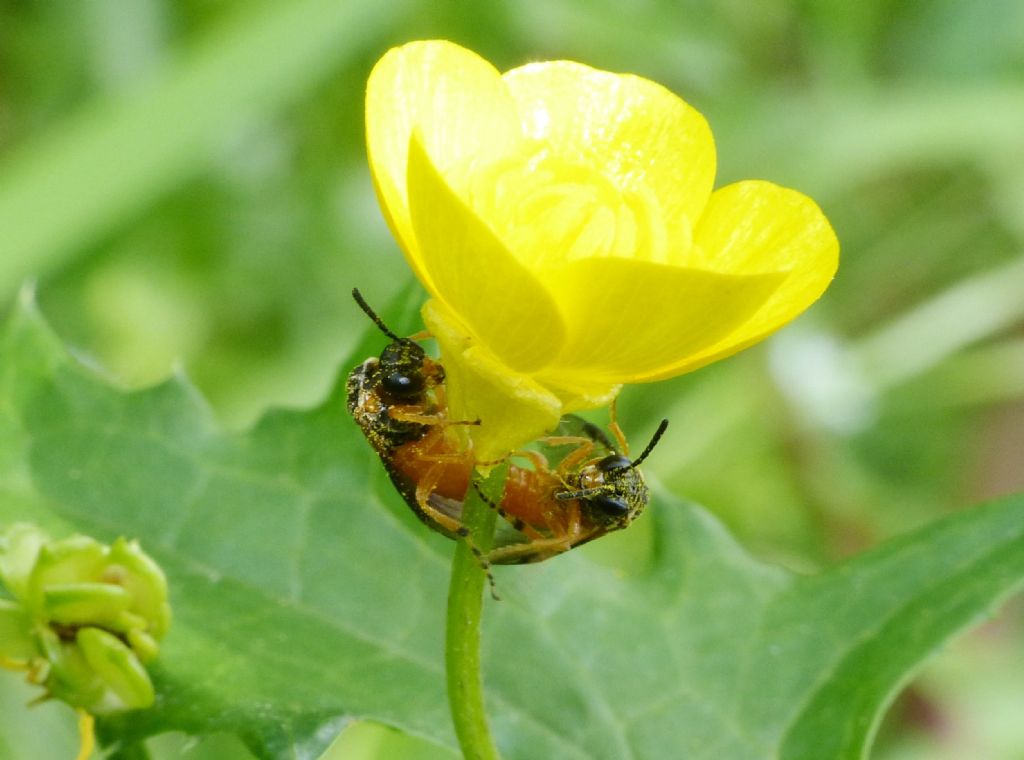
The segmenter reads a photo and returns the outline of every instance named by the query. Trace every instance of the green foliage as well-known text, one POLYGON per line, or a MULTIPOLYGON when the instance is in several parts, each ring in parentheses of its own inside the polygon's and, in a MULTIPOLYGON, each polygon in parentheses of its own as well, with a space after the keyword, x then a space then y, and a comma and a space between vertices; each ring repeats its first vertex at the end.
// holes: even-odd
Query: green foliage
MULTIPOLYGON (((451 747, 441 655, 447 567, 452 545, 414 522, 381 477, 373 455, 348 417, 338 394, 311 412, 272 412, 248 435, 219 432, 199 396, 182 377, 143 392, 123 393, 66 355, 25 297, 0 339, 1 475, 10 492, 0 505, 0 518, 59 523, 107 540, 123 533, 137 537, 168 574, 175 620, 153 672, 159 696, 155 708, 101 724, 105 741, 128 745, 165 730, 237 733, 261 758, 313 757, 354 718, 370 718, 451 747)), ((1024 498, 1009 499, 953 516, 815 576, 795 576, 752 560, 707 513, 657 490, 651 513, 657 531, 648 567, 626 579, 575 552, 537 567, 498 568, 497 581, 508 600, 486 609, 483 656, 488 706, 498 743, 505 758, 703 757, 813 759, 862 757, 884 708, 911 671, 952 634, 985 615, 1024 579, 1024 498)))
POLYGON ((198 47, 168 77, 152 81, 143 98, 113 98, 100 103, 8 162, 0 179, 0 227, 5 229, 6 256, 0 260, 0 296, 8 296, 24 277, 41 270, 128 213, 197 171, 214 147, 256 114, 279 107, 321 77, 325 69, 338 65, 355 46, 337 44, 346 29, 382 22, 365 1, 341 6, 328 0, 304 0, 275 8, 268 6, 239 15, 198 47), (116 165, 118 169, 99 188, 93 183, 116 165))

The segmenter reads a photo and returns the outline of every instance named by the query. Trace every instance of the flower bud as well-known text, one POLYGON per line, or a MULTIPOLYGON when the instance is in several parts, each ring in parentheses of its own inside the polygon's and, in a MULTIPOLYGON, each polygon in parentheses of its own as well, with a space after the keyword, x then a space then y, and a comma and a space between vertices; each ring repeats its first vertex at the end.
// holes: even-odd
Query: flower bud
POLYGON ((54 541, 33 525, 15 523, 0 535, 0 582, 13 598, 0 600, 0 662, 27 671, 29 680, 46 688, 47 695, 93 713, 148 707, 154 700, 153 685, 143 663, 151 662, 159 652, 158 640, 165 634, 170 622, 166 580, 158 565, 134 542, 119 537, 110 547, 83 535, 54 541))

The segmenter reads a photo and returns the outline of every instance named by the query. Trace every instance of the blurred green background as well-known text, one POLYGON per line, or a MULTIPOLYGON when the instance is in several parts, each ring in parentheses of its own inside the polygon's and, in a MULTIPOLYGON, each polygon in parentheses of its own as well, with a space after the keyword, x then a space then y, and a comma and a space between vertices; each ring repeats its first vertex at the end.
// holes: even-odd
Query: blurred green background
MULTIPOLYGON (((43 311, 70 344, 126 386, 140 386, 182 370, 200 387, 227 426, 243 429, 270 405, 313 405, 333 383, 343 358, 368 325, 347 294, 358 285, 373 303, 384 304, 409 282, 409 273, 376 208, 362 142, 362 93, 367 71, 388 46, 413 39, 444 36, 475 49, 503 69, 534 59, 573 58, 607 70, 636 72, 666 84, 708 116, 720 150, 719 184, 753 176, 796 187, 820 201, 844 247, 839 276, 819 304, 792 326, 758 348, 692 375, 624 393, 619 414, 630 437, 644 439, 662 415, 674 425, 646 469, 670 487, 717 512, 753 552, 798 569, 818 568, 942 514, 1024 486, 1024 4, 1017 0, 864 0, 860 2, 525 0, 515 3, 185 0, 0 0, 0 299, 7 308, 23 282, 35 281, 43 311)), ((896 703, 873 756, 886 760, 1021 760, 1024 750, 1024 606, 1019 601, 940 655, 896 703)), ((28 693, 10 676, 0 676, 0 757, 72 757, 75 728, 58 706, 22 711, 28 693)), ((364 726, 341 737, 337 757, 452 757, 380 729, 364 726)), ((153 741, 155 756, 201 758, 244 756, 226 737, 196 743, 172 736, 153 741)), ((603 557, 643 538, 644 522, 594 550, 603 557)))

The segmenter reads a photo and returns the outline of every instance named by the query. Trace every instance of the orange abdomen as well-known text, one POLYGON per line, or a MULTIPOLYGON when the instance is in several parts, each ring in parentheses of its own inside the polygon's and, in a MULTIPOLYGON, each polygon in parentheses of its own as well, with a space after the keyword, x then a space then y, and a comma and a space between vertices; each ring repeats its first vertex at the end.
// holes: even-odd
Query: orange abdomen
POLYGON ((554 499, 554 495, 560 483, 556 476, 549 471, 541 471, 513 466, 508 471, 501 507, 509 516, 514 517, 535 528, 542 529, 547 527, 548 521, 544 516, 557 513, 559 505, 554 499))
POLYGON ((441 430, 430 431, 423 439, 404 444, 394 450, 391 462, 393 468, 413 485, 422 483, 424 478, 430 476, 437 479, 431 491, 447 498, 461 501, 466 497, 474 465, 474 460, 471 452, 460 452, 452 446, 450 441, 441 430))

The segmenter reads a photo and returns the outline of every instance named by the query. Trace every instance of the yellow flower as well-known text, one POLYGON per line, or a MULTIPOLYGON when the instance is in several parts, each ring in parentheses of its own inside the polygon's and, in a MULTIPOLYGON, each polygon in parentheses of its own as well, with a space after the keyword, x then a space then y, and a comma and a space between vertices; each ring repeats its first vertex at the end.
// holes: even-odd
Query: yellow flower
POLYGON ((451 417, 483 420, 471 433, 480 459, 495 458, 553 428, 563 413, 609 404, 624 383, 654 381, 687 372, 754 344, 805 310, 827 287, 838 264, 838 242, 818 205, 800 193, 762 181, 743 181, 713 191, 716 152, 709 126, 699 113, 664 87, 637 76, 608 73, 569 61, 533 63, 502 74, 474 53, 447 41, 425 41, 392 49, 377 63, 368 81, 366 113, 369 162, 383 211, 415 274, 432 297, 423 310, 424 321, 438 339, 447 373, 451 417))

